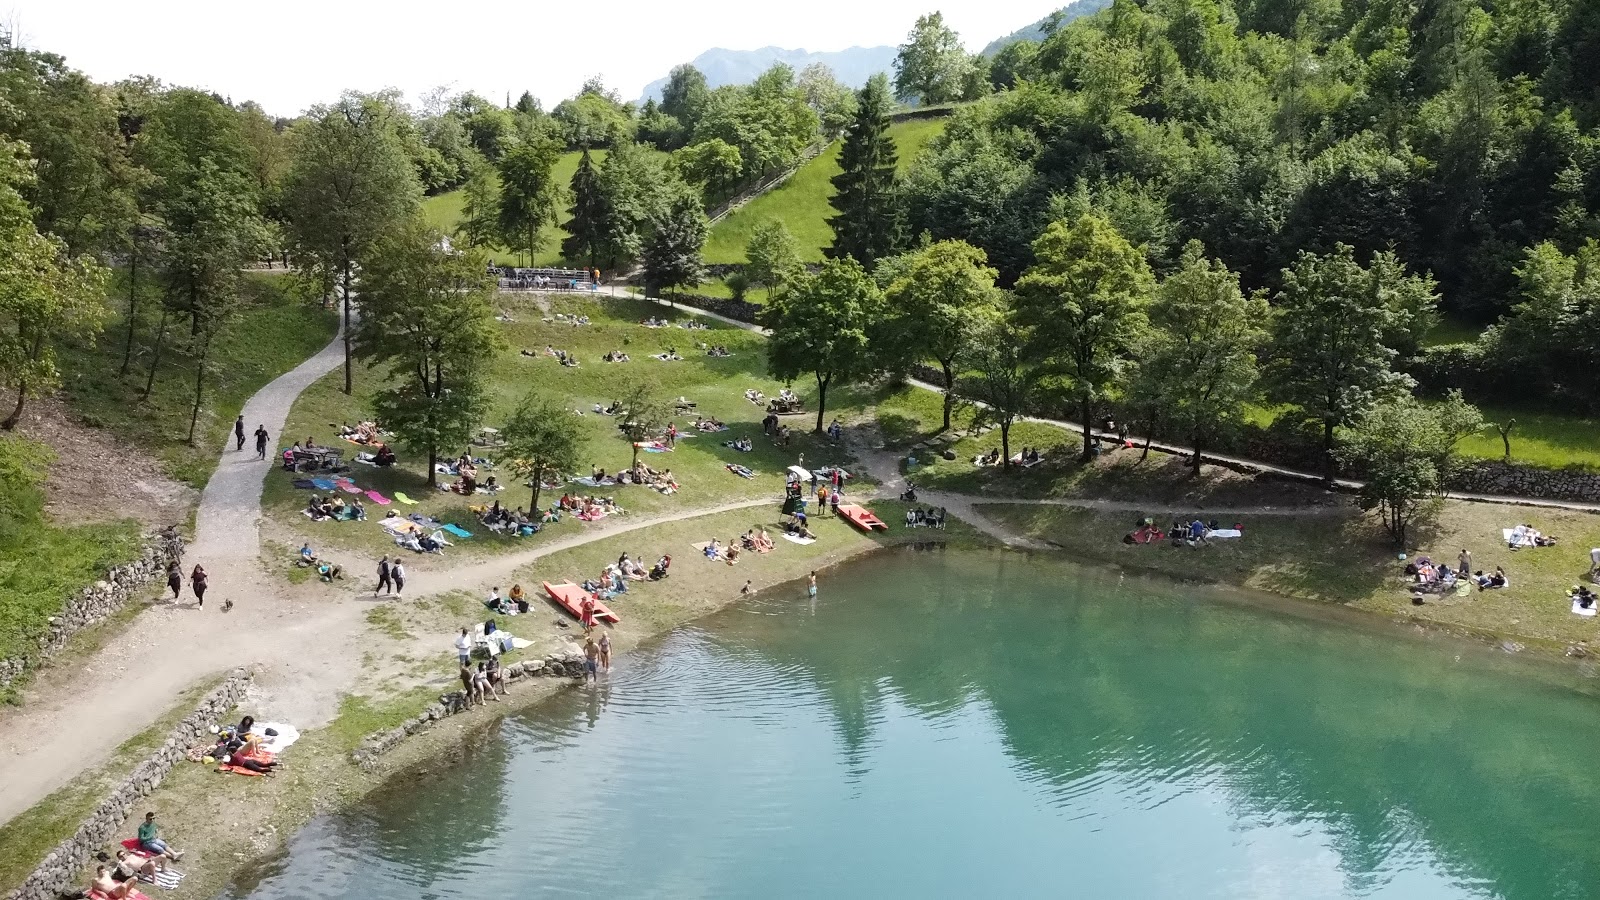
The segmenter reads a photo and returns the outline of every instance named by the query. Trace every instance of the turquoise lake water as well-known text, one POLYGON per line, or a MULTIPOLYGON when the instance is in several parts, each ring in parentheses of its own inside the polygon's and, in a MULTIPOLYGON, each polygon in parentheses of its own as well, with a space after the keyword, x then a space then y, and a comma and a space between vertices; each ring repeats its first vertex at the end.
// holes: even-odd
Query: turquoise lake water
POLYGON ((570 691, 494 731, 458 766, 398 785, 358 811, 313 821, 280 859, 242 877, 226 896, 259 900, 306 898, 701 897, 1460 898, 1590 898, 1600 896, 1600 702, 1586 674, 1380 624, 1362 628, 1230 601, 1226 595, 1016 554, 900 551, 829 572, 815 604, 790 589, 737 606, 623 659, 604 685, 570 691))

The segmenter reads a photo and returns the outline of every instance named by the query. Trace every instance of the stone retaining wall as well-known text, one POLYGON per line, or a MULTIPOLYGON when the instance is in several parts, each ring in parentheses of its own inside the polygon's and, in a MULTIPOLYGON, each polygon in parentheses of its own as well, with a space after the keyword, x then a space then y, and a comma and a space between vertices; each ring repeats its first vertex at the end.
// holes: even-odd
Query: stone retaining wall
POLYGON ((78 592, 67 600, 61 613, 49 619, 47 632, 39 638, 35 650, 18 656, 0 660, 0 688, 7 687, 26 671, 57 653, 76 632, 105 620, 122 608, 135 594, 148 585, 163 579, 169 563, 181 560, 185 543, 174 526, 148 536, 144 550, 135 561, 110 569, 102 579, 78 592))
POLYGON ((1587 472, 1537 469, 1499 462, 1484 461, 1468 466, 1450 480, 1449 489, 1460 492, 1586 502, 1600 501, 1600 475, 1587 472))
MULTIPOLYGON (((370 735, 352 753, 352 761, 365 770, 371 770, 379 757, 391 751, 408 737, 431 728, 434 723, 466 710, 466 697, 462 691, 454 691, 441 696, 438 702, 396 728, 370 735)), ((584 658, 581 653, 569 652, 564 654, 553 654, 541 660, 520 661, 506 666, 501 670, 508 682, 535 677, 570 678, 584 678, 584 658)))
POLYGON ((243 699, 252 674, 243 668, 234 671, 170 732, 163 745, 144 761, 90 814, 73 835, 51 851, 21 885, 7 896, 7 900, 53 900, 81 879, 82 872, 96 852, 106 849, 124 835, 122 829, 131 816, 141 813, 137 803, 151 794, 175 765, 185 760, 188 746, 209 735, 209 729, 243 699))

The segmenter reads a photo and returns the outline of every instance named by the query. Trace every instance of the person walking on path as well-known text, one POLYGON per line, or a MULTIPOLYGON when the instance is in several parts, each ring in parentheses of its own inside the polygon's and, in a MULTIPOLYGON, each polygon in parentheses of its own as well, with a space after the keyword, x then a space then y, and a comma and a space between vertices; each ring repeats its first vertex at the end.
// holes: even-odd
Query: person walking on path
POLYGON ((472 641, 466 628, 462 628, 460 634, 455 640, 454 645, 457 650, 459 663, 464 669, 470 665, 470 653, 472 645, 472 641))
POLYGON ((178 561, 172 561, 169 565, 167 573, 167 585, 171 592, 173 601, 177 601, 181 597, 182 576, 178 561))
POLYGON ((396 557, 391 567, 391 575, 394 585, 395 595, 398 599, 403 593, 405 582, 405 570, 403 564, 400 559, 396 557))
POLYGON ((268 440, 269 436, 263 425, 259 425, 254 434, 255 440, 255 444, 258 460, 264 460, 266 457, 268 440))
POLYGON ((203 610, 204 597, 207 587, 207 575, 201 564, 195 564, 190 576, 191 588, 197 599, 197 607, 203 610))
POLYGON ((378 583, 374 590, 373 597, 377 597, 380 590, 387 594, 392 590, 391 566, 388 558, 385 554, 380 560, 377 570, 378 583))
POLYGON ((611 661, 611 643, 608 634, 602 633, 598 642, 599 658, 599 663, 602 670, 609 673, 611 661))
POLYGON ((242 451, 245 440, 245 424, 243 415, 241 413, 237 418, 234 424, 234 431, 236 439, 236 451, 242 451))

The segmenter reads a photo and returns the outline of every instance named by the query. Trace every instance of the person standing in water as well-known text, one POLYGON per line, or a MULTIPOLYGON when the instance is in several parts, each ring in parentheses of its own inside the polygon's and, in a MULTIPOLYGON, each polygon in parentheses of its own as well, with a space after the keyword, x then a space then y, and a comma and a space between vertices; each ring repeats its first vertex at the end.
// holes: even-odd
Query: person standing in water
POLYGON ((585 664, 585 682, 597 681, 599 649, 595 639, 591 636, 586 639, 584 646, 585 664))
POLYGON ((602 670, 609 673, 611 661, 611 643, 608 634, 603 632, 598 642, 599 658, 599 663, 602 670))
POLYGON ((814 569, 808 576, 808 583, 807 590, 809 598, 815 598, 818 592, 817 581, 817 574, 814 569))

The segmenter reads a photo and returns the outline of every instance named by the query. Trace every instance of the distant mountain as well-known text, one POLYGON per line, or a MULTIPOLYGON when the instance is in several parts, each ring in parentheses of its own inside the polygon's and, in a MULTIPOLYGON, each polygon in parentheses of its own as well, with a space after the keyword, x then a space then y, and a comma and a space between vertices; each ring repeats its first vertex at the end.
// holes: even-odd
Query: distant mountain
MULTIPOLYGON (((808 65, 819 62, 829 66, 841 82, 852 87, 862 87, 874 73, 891 72, 897 48, 892 46, 855 47, 835 52, 809 52, 803 49, 792 50, 769 46, 758 50, 742 51, 712 48, 690 62, 704 74, 710 87, 750 83, 775 63, 785 63, 793 67, 797 73, 808 65)), ((645 86, 640 102, 649 99, 659 100, 668 78, 664 77, 645 86)))
MULTIPOLYGON (((1045 36, 1044 28, 1048 16, 1022 29, 991 42, 983 51, 983 56, 992 56, 1007 45, 1025 40, 1042 41, 1045 36)), ((1062 26, 1075 19, 1095 13, 1111 5, 1111 0, 1076 0, 1059 10, 1063 14, 1062 26)))

